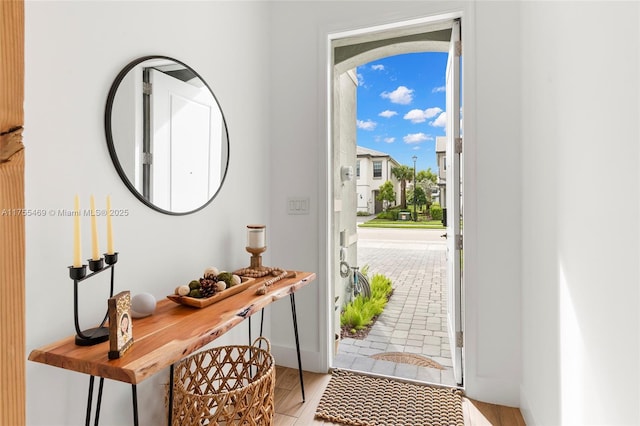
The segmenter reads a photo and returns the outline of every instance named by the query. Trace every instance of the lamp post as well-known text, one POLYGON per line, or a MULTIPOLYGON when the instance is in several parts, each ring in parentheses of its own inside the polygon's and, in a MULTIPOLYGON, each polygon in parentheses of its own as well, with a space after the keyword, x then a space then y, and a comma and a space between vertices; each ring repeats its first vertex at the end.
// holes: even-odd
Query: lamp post
POLYGON ((412 158, 414 163, 413 174, 413 201, 414 215, 413 220, 417 222, 416 202, 416 164, 417 156, 414 155, 412 158))

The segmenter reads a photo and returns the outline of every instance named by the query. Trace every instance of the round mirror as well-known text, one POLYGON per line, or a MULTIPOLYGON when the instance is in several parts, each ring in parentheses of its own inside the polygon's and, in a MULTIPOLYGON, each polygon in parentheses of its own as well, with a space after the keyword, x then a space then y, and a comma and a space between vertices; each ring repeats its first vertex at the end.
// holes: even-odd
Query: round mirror
POLYGON ((126 185, 138 199, 150 207, 165 214, 180 215, 191 213, 201 209, 213 200, 223 184, 227 171, 229 156, 228 132, 224 115, 210 87, 193 69, 178 60, 162 56, 145 56, 132 61, 117 76, 109 92, 105 112, 105 127, 108 149, 118 173, 126 185))

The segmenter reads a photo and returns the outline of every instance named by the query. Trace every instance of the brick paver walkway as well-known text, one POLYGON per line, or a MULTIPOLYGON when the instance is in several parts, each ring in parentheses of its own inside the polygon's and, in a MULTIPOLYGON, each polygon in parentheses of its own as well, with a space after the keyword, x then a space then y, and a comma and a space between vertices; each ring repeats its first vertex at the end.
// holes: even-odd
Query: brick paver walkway
POLYGON ((444 244, 420 242, 386 242, 358 241, 358 266, 369 265, 369 278, 378 272, 391 279, 394 292, 384 311, 377 320, 367 337, 362 340, 348 338, 341 340, 335 360, 335 367, 448 385, 456 385, 452 372, 446 313, 446 248, 444 244), (398 352, 419 354, 432 360, 443 366, 444 370, 374 359, 370 355, 384 352, 398 352))

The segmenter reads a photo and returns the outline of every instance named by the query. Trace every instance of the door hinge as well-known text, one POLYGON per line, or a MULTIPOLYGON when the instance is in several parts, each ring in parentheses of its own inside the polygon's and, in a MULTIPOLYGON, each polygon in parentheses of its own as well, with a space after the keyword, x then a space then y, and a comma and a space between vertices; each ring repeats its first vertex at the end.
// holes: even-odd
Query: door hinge
POLYGON ((457 333, 456 331, 456 347, 461 348, 463 347, 463 333, 462 331, 458 331, 457 333))
POLYGON ((454 45, 455 51, 455 56, 457 57, 461 57, 462 55, 462 42, 463 41, 459 40, 455 42, 455 47, 454 45))
POLYGON ((462 138, 456 138, 455 141, 455 153, 460 154, 462 153, 462 147, 463 143, 462 138))
POLYGON ((458 250, 462 250, 463 248, 463 236, 459 234, 457 234, 456 237, 456 249, 458 250))
POLYGON ((146 95, 152 95, 152 83, 148 82, 143 82, 143 94, 146 95))
POLYGON ((142 155, 142 164, 145 165, 151 165, 153 160, 153 158, 152 153, 148 152, 143 152, 142 155))

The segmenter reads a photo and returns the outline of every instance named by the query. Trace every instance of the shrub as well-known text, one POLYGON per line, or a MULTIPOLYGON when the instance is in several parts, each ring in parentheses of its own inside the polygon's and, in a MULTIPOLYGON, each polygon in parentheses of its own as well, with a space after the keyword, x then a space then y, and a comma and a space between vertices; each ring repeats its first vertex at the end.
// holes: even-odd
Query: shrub
POLYGON ((443 218, 443 211, 439 203, 433 203, 430 207, 430 214, 432 219, 435 220, 442 220, 443 218))
MULTIPOLYGON (((371 298, 364 298, 364 296, 360 295, 353 299, 350 303, 346 305, 340 317, 341 326, 346 326, 350 329, 360 330, 370 325, 374 318, 382 313, 391 293, 392 289, 391 280, 380 274, 375 274, 370 282, 371 290, 371 298)), ((366 265, 362 271, 365 276, 368 269, 366 265)))

